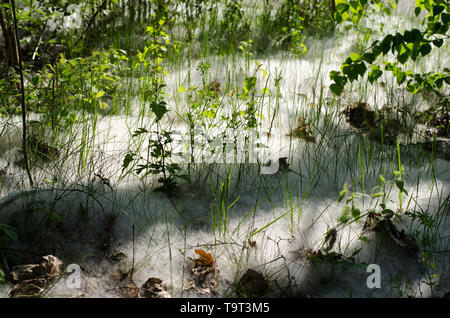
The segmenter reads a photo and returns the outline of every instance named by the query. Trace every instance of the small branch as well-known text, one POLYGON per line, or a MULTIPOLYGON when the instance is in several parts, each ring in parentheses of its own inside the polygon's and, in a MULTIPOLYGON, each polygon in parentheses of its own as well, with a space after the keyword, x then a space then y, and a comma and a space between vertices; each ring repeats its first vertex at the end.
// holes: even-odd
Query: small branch
POLYGON ((79 41, 81 41, 87 33, 90 28, 94 22, 96 18, 100 12, 101 10, 105 9, 107 2, 107 0, 104 0, 100 6, 98 7, 96 11, 91 18, 88 23, 88 24, 80 38, 79 41))

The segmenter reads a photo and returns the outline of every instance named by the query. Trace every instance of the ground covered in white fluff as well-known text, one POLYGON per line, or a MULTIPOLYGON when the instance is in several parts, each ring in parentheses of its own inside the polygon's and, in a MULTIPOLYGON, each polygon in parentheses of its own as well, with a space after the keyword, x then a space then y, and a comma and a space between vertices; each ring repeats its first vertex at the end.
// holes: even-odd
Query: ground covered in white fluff
MULTIPOLYGON (((178 190, 170 197, 152 191, 155 181, 151 176, 143 180, 131 175, 121 179, 122 161, 130 146, 131 133, 142 125, 138 116, 105 117, 98 121, 95 152, 89 159, 88 169, 82 177, 77 172, 77 155, 61 163, 50 163, 34 173, 40 182, 38 190, 27 189, 25 172, 15 163, 20 155, 20 123, 1 122, 3 129, 0 139, 0 168, 7 167, 1 178, 0 223, 7 223, 17 229, 18 240, 9 246, 10 264, 39 264, 44 255, 54 255, 62 261, 62 271, 70 264, 78 264, 81 284, 74 288, 72 275, 61 275, 44 289, 47 297, 132 297, 135 286, 141 287, 146 281, 157 297, 234 297, 240 295, 289 297, 424 297, 441 296, 450 290, 449 271, 449 223, 450 163, 411 143, 404 143, 398 148, 394 145, 383 145, 355 132, 342 113, 348 104, 365 102, 375 109, 392 104, 419 107, 430 102, 422 95, 411 96, 387 75, 382 80, 386 85, 357 84, 347 89, 341 101, 334 100, 329 89, 329 72, 338 68, 357 40, 353 33, 341 33, 338 38, 311 40, 308 54, 302 59, 284 55, 272 56, 258 62, 267 73, 257 72, 258 92, 265 87, 272 93, 260 99, 263 122, 259 141, 269 147, 272 162, 285 157, 289 167, 281 166, 270 174, 261 174, 262 165, 256 162, 227 164, 200 162, 182 167, 191 175, 191 184, 180 180, 178 190), (353 201, 360 208, 361 220, 344 224, 340 221, 346 201, 337 202, 344 184, 348 184, 349 193, 363 193, 353 201), (369 196, 380 191, 380 174, 386 179, 386 206, 400 216, 376 223, 370 232, 370 218, 379 212, 381 199, 369 196), (301 116, 305 118, 314 141, 289 136, 301 116), (400 195, 394 182, 400 148, 405 193, 400 195), (371 263, 379 266, 379 288, 370 288, 375 279, 368 267, 371 263), (279 95, 274 84, 277 74, 281 75, 279 95)), ((187 126, 174 114, 182 114, 186 107, 186 96, 178 88, 201 85, 202 80, 196 65, 189 69, 183 66, 169 70, 167 91, 175 130, 187 132, 187 126)), ((209 59, 212 66, 209 80, 220 82, 223 89, 229 82, 240 88, 246 74, 254 74, 258 64, 253 62, 246 73, 246 60, 218 57, 209 59)), ((384 23, 387 32, 409 28, 415 23, 403 9, 396 15, 376 23, 384 23)), ((450 65, 449 48, 442 48, 430 58, 430 64, 422 63, 420 67, 432 69, 435 64, 450 65)), ((219 95, 224 112, 232 103, 224 88, 219 95)), ((0 296, 7 297, 14 285, 4 283, 0 288, 0 296)))

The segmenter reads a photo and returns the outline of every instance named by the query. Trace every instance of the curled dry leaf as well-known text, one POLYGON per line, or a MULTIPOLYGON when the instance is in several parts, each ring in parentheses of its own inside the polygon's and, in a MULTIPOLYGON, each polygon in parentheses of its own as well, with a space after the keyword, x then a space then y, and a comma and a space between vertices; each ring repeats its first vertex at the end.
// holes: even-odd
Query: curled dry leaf
POLYGON ((199 258, 194 260, 195 264, 198 266, 213 266, 214 264, 214 260, 211 254, 204 251, 200 249, 196 249, 195 252, 197 254, 201 257, 199 258))

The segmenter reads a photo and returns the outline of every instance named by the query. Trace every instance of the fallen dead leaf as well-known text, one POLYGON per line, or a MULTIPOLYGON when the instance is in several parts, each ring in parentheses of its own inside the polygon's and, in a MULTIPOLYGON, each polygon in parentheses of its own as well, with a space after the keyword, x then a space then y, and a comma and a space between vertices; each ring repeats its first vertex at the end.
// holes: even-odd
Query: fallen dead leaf
POLYGON ((62 261, 52 255, 49 255, 42 257, 43 262, 36 264, 19 265, 14 267, 10 274, 10 279, 15 284, 9 294, 10 297, 35 297, 40 296, 53 281, 62 274, 61 269, 62 261))
POLYGON ((170 296, 167 291, 167 287, 166 286, 161 279, 153 277, 151 277, 142 285, 140 291, 141 297, 152 298, 170 298, 170 296))
POLYGON ((197 254, 201 257, 200 258, 194 260, 197 266, 213 266, 214 264, 214 260, 211 254, 204 251, 200 249, 196 249, 195 252, 197 254))

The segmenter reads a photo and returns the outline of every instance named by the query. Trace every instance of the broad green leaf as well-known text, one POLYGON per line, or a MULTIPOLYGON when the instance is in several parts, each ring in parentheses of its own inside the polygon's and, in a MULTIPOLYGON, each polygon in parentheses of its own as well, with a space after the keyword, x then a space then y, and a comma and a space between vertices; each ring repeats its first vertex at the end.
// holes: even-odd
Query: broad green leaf
POLYGON ((422 56, 426 56, 427 55, 431 52, 432 48, 430 44, 426 43, 425 43, 420 46, 420 54, 421 52, 422 56))

